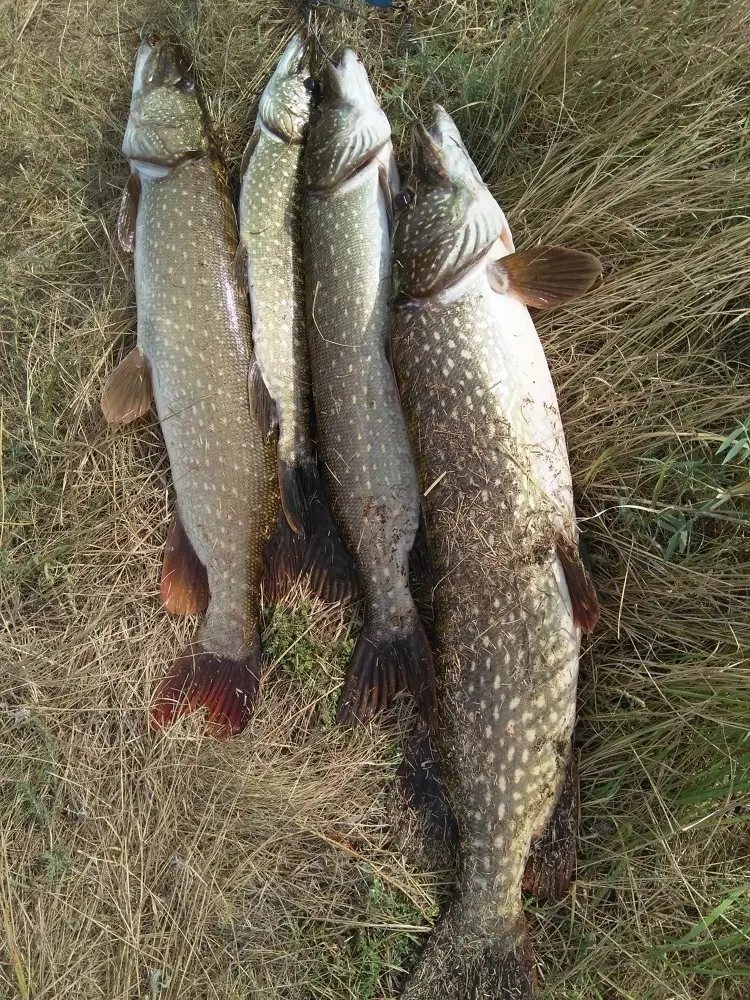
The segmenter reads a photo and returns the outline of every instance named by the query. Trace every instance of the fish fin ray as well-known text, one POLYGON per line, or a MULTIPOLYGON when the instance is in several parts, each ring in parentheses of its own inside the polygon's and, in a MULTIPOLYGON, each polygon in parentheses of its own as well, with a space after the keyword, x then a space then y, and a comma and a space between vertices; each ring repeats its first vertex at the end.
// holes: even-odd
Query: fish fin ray
POLYGON ((483 1000, 502 997, 514 1000, 538 1000, 535 958, 525 919, 521 916, 508 926, 506 933, 491 937, 467 927, 459 910, 449 909, 437 926, 403 989, 400 1000, 422 1000, 426 997, 445 997, 454 1000, 483 1000))
POLYGON ((589 253, 555 246, 541 246, 509 255, 488 263, 488 276, 490 283, 495 290, 502 293, 509 292, 528 306, 539 308, 549 308, 563 304, 581 295, 589 290, 602 273, 602 267, 598 259, 589 253))
POLYGON ((429 639, 435 641, 435 623, 433 590, 435 577, 434 566, 423 509, 420 504, 420 514, 418 527, 409 556, 409 587, 429 639))
POLYGON ((150 365, 141 347, 134 347, 111 373, 105 384, 101 400, 101 409, 108 423, 126 423, 136 420, 149 411, 152 398, 152 379, 150 365))
POLYGON ((354 725, 368 722, 380 711, 390 705, 395 694, 402 691, 409 691, 415 699, 422 717, 430 729, 436 724, 437 712, 436 684, 431 649, 423 626, 414 607, 412 622, 402 631, 379 634, 365 621, 349 663, 338 707, 338 721, 342 724, 354 725))
POLYGON ((397 771, 396 777, 404 800, 421 814, 426 827, 425 831, 430 840, 440 840, 448 843, 453 850, 458 845, 458 825, 444 789, 439 766, 432 749, 429 732, 418 722, 405 741, 403 759, 397 771))
POLYGON ((522 888, 542 901, 558 901, 565 897, 575 876, 576 866, 576 840, 578 824, 579 796, 578 772, 575 757, 571 752, 566 769, 565 780, 559 797, 548 823, 532 845, 526 865, 522 888))
POLYGON ((205 613, 209 600, 209 590, 206 568, 198 557, 185 531, 178 513, 176 513, 167 537, 164 552, 161 581, 161 597, 164 608, 170 613, 178 615, 199 615, 205 613))
POLYGON ((258 360, 254 358, 250 366, 248 382, 248 393, 251 412, 258 421, 262 432, 268 441, 271 441, 278 431, 278 417, 276 403, 270 394, 264 381, 258 360))
POLYGON ((243 298, 247 297, 248 293, 247 254, 247 248, 241 239, 236 249, 233 261, 233 275, 238 294, 243 298))
POLYGON ((153 729, 165 728, 184 715, 205 706, 208 713, 208 732, 220 740, 239 734, 247 725, 253 713, 259 690, 262 654, 259 639, 256 635, 251 652, 237 659, 207 651, 200 642, 186 648, 157 687, 150 709, 150 724, 153 729))
POLYGON ((276 528, 264 546, 264 565, 263 588, 265 599, 272 603, 276 603, 284 598, 301 576, 307 545, 306 539, 295 533, 290 526, 283 509, 279 509, 276 528))
POLYGON ((301 573, 308 578, 311 590, 327 603, 341 603, 356 600, 361 596, 361 584, 355 564, 334 522, 319 472, 316 467, 317 479, 315 489, 309 492, 310 525, 311 531, 301 573))
POLYGON ((311 467, 297 463, 290 464, 279 456, 277 467, 282 507, 289 525, 296 534, 302 536, 309 534, 310 526, 310 502, 314 491, 317 478, 317 465, 311 467))
POLYGON ((558 536, 556 543, 556 552, 561 564, 568 588, 573 609, 573 616, 576 623, 588 634, 593 631, 599 618, 600 610, 595 588, 575 544, 564 536, 558 536))
POLYGON ((138 206, 140 197, 141 185, 139 177, 135 172, 131 172, 123 189, 117 224, 117 231, 118 239, 123 250, 129 253, 133 253, 135 246, 136 224, 138 206))

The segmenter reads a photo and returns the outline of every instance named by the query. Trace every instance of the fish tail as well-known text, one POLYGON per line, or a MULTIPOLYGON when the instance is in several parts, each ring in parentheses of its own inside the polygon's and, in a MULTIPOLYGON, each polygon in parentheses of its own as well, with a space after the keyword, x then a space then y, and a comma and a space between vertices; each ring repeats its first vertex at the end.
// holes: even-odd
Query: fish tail
POLYGON ((312 590, 322 599, 331 603, 357 600, 361 595, 361 582, 354 562, 344 542, 332 517, 321 479, 318 472, 318 485, 311 504, 311 532, 302 569, 303 574, 308 575, 312 590))
POLYGON ((150 723, 152 728, 161 729, 170 725, 183 715, 202 707, 208 710, 208 733, 220 739, 225 739, 240 733, 247 725, 253 713, 260 683, 262 652, 257 634, 249 653, 236 658, 208 651, 200 641, 189 646, 177 657, 168 673, 158 685, 150 709, 150 723))
POLYGON ((431 729, 437 722, 437 700, 434 668, 430 646, 417 610, 413 606, 413 613, 404 627, 388 630, 375 626, 366 618, 348 666, 338 710, 338 723, 353 725, 366 722, 391 704, 394 696, 400 691, 409 691, 415 699, 423 719, 431 729))
POLYGON ((284 512, 279 513, 276 529, 264 548, 264 593, 271 602, 279 601, 287 594, 298 580, 307 579, 313 592, 326 602, 333 603, 355 600, 360 596, 361 586, 355 565, 331 517, 318 472, 316 467, 314 473, 305 472, 306 481, 310 486, 314 479, 317 485, 309 493, 309 533, 303 538, 293 531, 284 512))
POLYGON ((535 958, 525 921, 522 917, 504 934, 485 936, 468 921, 463 921, 451 910, 438 926, 405 986, 401 1000, 514 1000, 538 1000, 535 958))
POLYGON ((316 462, 290 463, 279 457, 277 466, 282 508, 290 526, 297 535, 305 536, 310 534, 311 527, 310 523, 311 507, 318 489, 319 479, 316 462))

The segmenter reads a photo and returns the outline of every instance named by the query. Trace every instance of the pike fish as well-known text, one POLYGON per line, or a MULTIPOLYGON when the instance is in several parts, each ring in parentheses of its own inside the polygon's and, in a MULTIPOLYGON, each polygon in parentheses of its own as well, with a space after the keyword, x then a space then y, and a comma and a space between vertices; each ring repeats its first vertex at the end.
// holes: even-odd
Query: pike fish
POLYGON ((390 229, 393 196, 398 186, 389 124, 372 90, 365 70, 354 52, 347 49, 337 65, 328 65, 321 80, 322 98, 312 121, 306 150, 304 219, 309 345, 319 444, 333 516, 360 573, 366 605, 363 627, 350 660, 339 707, 340 722, 365 721, 390 702, 396 691, 410 690, 428 721, 435 713, 434 675, 430 648, 409 588, 408 561, 419 523, 419 499, 416 475, 389 355, 390 229))
POLYGON ((168 612, 186 614, 206 612, 194 641, 177 659, 156 690, 150 721, 157 728, 202 705, 208 709, 210 732, 227 738, 247 725, 257 695, 261 665, 259 627, 262 551, 278 512, 274 456, 249 408, 247 391, 251 344, 248 308, 233 275, 238 236, 224 173, 210 146, 206 121, 189 65, 180 50, 169 41, 152 38, 142 43, 136 58, 130 112, 122 149, 132 169, 124 192, 118 227, 123 248, 134 252, 138 344, 109 377, 102 399, 102 409, 109 423, 125 423, 148 413, 153 395, 169 456, 176 499, 176 515, 166 543, 160 595, 168 612))
POLYGON ((482 181, 450 116, 438 107, 432 128, 415 133, 415 176, 402 194, 395 238, 394 361, 418 468, 435 575, 435 642, 441 723, 434 742, 448 797, 459 826, 459 872, 455 896, 405 987, 406 1000, 526 1000, 536 995, 533 955, 523 912, 521 889, 555 899, 566 892, 574 873, 577 782, 573 764, 572 743, 581 630, 591 631, 599 615, 596 594, 579 557, 571 477, 555 390, 528 306, 551 307, 586 291, 602 271, 592 255, 550 246, 516 253, 505 215, 482 181))
POLYGON ((255 364, 250 368, 250 404, 268 439, 276 440, 278 475, 282 506, 278 527, 265 552, 268 567, 264 588, 277 598, 299 574, 309 577, 314 590, 329 601, 355 597, 359 587, 355 568, 333 524, 324 494, 312 433, 312 404, 305 310, 302 254, 301 191, 302 154, 309 120, 312 95, 307 45, 302 35, 297 33, 287 46, 260 99, 255 128, 244 154, 239 209, 240 241, 237 271, 239 281, 246 282, 250 297, 255 364))

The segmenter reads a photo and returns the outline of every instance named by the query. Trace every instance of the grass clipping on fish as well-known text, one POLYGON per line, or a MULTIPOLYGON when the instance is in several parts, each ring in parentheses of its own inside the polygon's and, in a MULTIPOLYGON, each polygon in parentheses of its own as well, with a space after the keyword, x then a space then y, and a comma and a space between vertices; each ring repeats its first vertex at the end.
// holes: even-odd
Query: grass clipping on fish
MULTIPOLYGON (((336 699, 357 622, 308 601, 270 615, 265 639, 272 655, 258 714, 246 736, 221 746, 203 738, 201 720, 189 717, 163 736, 147 732, 146 704, 156 682, 195 624, 165 617, 158 602, 159 565, 169 518, 169 469, 155 419, 113 433, 105 428, 97 403, 105 377, 134 340, 132 265, 116 248, 114 220, 127 169, 119 154, 142 4, 18 3, 1 21, 0 302, 3 358, 0 571, 2 626, 0 633, 0 995, 10 997, 238 999, 246 996, 366 1000, 393 996, 431 922, 448 875, 420 845, 417 820, 392 806, 398 725, 344 732, 334 725, 336 699)), ((750 9, 746 4, 530 3, 518 9, 487 2, 415 2, 357 18, 318 11, 328 46, 347 36, 363 54, 408 163, 406 126, 438 99, 452 112, 482 173, 506 211, 519 248, 554 242, 598 253, 606 269, 602 286, 573 306, 536 318, 560 395, 582 523, 604 614, 583 656, 578 741, 582 781, 579 872, 573 897, 553 908, 528 904, 545 996, 568 1000, 696 1000, 745 997, 750 956, 750 739, 750 545, 750 339, 747 284, 750 9)), ((295 22, 293 5, 229 2, 173 12, 195 52, 219 143, 235 173, 260 90, 295 22)))

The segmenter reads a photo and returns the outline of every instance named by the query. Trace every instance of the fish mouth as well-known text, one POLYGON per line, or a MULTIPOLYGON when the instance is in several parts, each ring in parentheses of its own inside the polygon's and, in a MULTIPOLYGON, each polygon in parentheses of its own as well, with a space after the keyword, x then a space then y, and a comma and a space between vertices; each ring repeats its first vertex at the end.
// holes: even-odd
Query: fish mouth
POLYGON ((309 71, 309 40, 300 32, 296 32, 284 50, 275 70, 275 75, 290 77, 298 76, 309 71))
POLYGON ((332 61, 327 63, 323 75, 324 93, 340 99, 348 100, 353 103, 357 103, 372 93, 371 86, 365 68, 354 49, 346 48, 337 63, 332 61))
POLYGON ((184 81, 194 86, 195 82, 190 67, 190 61, 182 48, 179 44, 152 31, 143 34, 136 58, 133 79, 133 93, 163 85, 184 81))
POLYGON ((412 146, 412 153, 416 174, 427 183, 441 183, 455 178, 469 167, 472 174, 477 174, 455 123, 443 106, 436 104, 433 109, 433 119, 429 129, 420 123, 414 127, 412 146))

